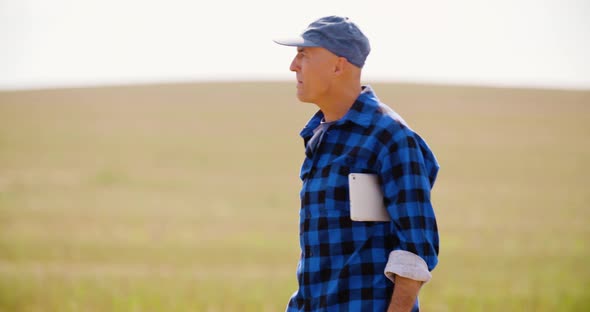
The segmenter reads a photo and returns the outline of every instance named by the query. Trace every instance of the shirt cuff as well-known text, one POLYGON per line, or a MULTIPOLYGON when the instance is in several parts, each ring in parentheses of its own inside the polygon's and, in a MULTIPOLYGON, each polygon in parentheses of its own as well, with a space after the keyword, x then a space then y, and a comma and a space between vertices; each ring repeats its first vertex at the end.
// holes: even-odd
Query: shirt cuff
POLYGON ((395 275, 397 275, 417 281, 428 282, 432 276, 428 269, 426 262, 422 258, 415 254, 404 250, 394 250, 389 254, 389 258, 385 268, 384 274, 393 282, 395 283, 395 275))

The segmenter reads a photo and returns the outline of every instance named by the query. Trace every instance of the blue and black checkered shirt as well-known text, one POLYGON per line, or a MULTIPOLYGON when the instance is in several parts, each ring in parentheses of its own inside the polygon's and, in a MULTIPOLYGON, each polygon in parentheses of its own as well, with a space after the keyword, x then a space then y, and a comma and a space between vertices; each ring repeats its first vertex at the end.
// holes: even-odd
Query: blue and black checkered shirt
MULTIPOLYGON (((430 191, 435 181, 439 166, 433 154, 423 139, 403 123, 390 108, 381 103, 370 87, 366 86, 358 98, 344 117, 325 128, 318 145, 311 149, 308 144, 323 119, 321 111, 313 116, 301 133, 307 148, 300 175, 302 181, 300 219, 300 236, 301 256, 297 270, 298 288, 289 301, 287 311, 386 311, 395 286, 383 273, 390 251, 401 250, 411 252, 424 260, 430 271, 437 265, 439 241, 436 221, 430 198, 430 191), (351 221, 349 209, 348 173, 373 173, 378 175, 384 196, 384 202, 391 217, 390 222, 363 222, 351 221)), ((418 311, 417 301, 413 311, 418 311)))

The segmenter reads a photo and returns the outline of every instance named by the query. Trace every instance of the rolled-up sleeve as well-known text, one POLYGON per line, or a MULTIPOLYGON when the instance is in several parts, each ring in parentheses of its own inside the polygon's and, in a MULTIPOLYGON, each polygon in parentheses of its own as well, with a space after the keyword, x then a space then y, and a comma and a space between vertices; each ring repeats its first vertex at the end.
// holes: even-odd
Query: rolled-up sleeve
POLYGON ((399 245, 390 253, 385 273, 392 281, 396 275, 426 282, 431 279, 430 273, 438 263, 439 239, 436 219, 431 201, 431 189, 438 171, 438 165, 434 156, 424 141, 409 129, 403 127, 390 137, 392 138, 379 155, 380 163, 380 178, 385 204, 392 221, 392 225, 399 241, 399 245))

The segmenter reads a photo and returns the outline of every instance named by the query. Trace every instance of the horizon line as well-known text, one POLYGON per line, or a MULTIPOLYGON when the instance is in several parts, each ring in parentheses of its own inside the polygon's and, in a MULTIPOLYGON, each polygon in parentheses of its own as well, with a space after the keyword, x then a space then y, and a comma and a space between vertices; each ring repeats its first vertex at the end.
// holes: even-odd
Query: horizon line
MULTIPOLYGON (((278 78, 274 77, 245 78, 241 77, 235 78, 218 77, 205 79, 200 78, 156 79, 143 78, 139 79, 107 79, 91 81, 89 80, 81 80, 74 82, 37 83, 19 84, 0 84, 0 92, 36 91, 59 90, 71 89, 125 87, 159 85, 191 84, 240 83, 285 83, 294 82, 294 80, 282 77, 278 78)), ((580 84, 524 83, 510 83, 493 81, 478 80, 472 79, 468 81, 457 80, 415 79, 365 78, 362 84, 386 84, 419 85, 470 87, 509 89, 532 89, 572 91, 590 91, 590 85, 580 84)))

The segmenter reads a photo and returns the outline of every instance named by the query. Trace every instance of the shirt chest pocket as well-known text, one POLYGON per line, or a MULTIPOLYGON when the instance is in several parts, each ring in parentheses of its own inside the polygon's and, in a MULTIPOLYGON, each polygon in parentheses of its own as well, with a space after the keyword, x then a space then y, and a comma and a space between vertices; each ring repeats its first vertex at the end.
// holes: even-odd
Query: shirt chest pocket
POLYGON ((311 180, 321 180, 323 185, 327 186, 330 185, 338 185, 342 184, 342 181, 347 182, 348 176, 351 173, 376 173, 377 171, 374 164, 370 157, 363 155, 351 154, 339 155, 330 161, 322 162, 314 165, 313 160, 308 158, 305 160, 301 168, 300 177, 302 181, 311 180))
POLYGON ((342 155, 335 158, 325 166, 322 168, 317 168, 319 176, 324 179, 328 187, 344 187, 348 188, 348 175, 351 173, 376 173, 376 171, 371 164, 368 158, 359 156, 347 155, 342 155))
POLYGON ((304 164, 302 171, 303 185, 301 195, 303 209, 307 216, 325 216, 340 217, 349 215, 349 194, 348 175, 351 173, 376 173, 368 158, 345 154, 337 156, 330 161, 326 161, 324 165, 321 163, 314 167, 310 162, 304 164))

